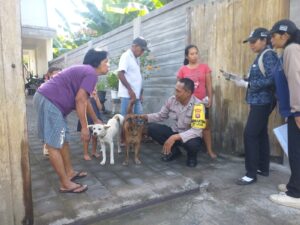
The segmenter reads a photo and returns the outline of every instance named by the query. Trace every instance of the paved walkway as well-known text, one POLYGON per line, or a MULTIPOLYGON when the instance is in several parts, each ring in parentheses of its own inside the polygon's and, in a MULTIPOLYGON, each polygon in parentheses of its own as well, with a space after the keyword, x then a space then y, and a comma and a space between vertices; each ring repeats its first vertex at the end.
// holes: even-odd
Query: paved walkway
MULTIPOLYGON (((99 160, 84 161, 79 134, 76 130, 77 118, 74 112, 68 118, 71 130, 71 149, 72 161, 76 170, 88 171, 88 176, 80 180, 81 183, 88 184, 89 188, 87 192, 80 194, 62 194, 58 192, 59 186, 57 177, 49 163, 48 159, 42 155, 42 144, 37 138, 35 115, 32 108, 32 97, 27 98, 27 111, 31 166, 35 224, 39 225, 54 224, 58 225, 67 224, 89 224, 104 221, 98 224, 108 224, 107 219, 138 208, 143 207, 189 193, 195 193, 201 198, 205 198, 207 191, 217 193, 219 200, 212 200, 220 203, 219 208, 229 199, 229 207, 235 207, 226 217, 229 217, 245 204, 245 207, 250 207, 253 202, 259 202, 259 207, 266 207, 270 211, 266 216, 283 220, 279 212, 289 213, 285 224, 300 224, 300 223, 289 223, 290 219, 299 218, 299 211, 276 206, 267 199, 268 195, 276 192, 276 184, 287 180, 289 170, 279 165, 272 165, 271 178, 260 178, 258 182, 250 187, 241 187, 234 184, 234 180, 242 175, 244 171, 243 160, 228 156, 221 156, 216 160, 211 160, 205 153, 199 154, 199 165, 194 169, 186 167, 184 156, 173 162, 165 163, 160 160, 161 146, 151 143, 142 144, 141 158, 143 165, 135 165, 132 160, 127 168, 121 165, 125 154, 115 155, 115 165, 100 166, 99 160), (274 214, 270 215, 273 209, 274 214)), ((157 219, 161 218, 163 221, 159 224, 171 224, 167 222, 168 217, 162 218, 158 215, 155 222, 136 221, 132 223, 121 217, 120 221, 112 224, 158 224, 157 219)), ((183 222, 178 219, 173 224, 201 224, 199 223, 183 222)), ((169 209, 176 206, 167 203, 169 209)), ((180 198, 169 202, 175 201, 180 202, 180 198)), ((219 223, 204 223, 208 224, 221 224, 219 223)), ((264 224, 262 223, 247 223, 251 224, 264 224)))

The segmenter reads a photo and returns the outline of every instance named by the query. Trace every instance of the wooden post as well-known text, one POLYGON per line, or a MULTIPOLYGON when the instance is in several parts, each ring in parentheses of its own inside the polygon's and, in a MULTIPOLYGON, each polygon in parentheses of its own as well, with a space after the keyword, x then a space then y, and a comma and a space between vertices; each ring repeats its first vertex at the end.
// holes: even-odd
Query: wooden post
POLYGON ((31 189, 31 183, 28 152, 28 145, 26 119, 26 110, 24 88, 24 79, 22 75, 21 46, 20 2, 19 0, 0 0, 0 93, 0 189, 0 197, 1 201, 0 208, 0 224, 7 225, 33 224, 33 215, 31 189))

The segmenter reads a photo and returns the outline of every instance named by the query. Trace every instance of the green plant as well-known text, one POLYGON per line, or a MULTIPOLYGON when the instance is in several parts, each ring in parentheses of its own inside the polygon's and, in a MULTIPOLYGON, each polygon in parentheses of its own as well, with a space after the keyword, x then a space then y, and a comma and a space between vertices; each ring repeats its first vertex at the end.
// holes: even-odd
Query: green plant
POLYGON ((98 82, 96 86, 97 91, 105 91, 107 87, 106 81, 107 80, 103 79, 99 81, 98 82))
POLYGON ((141 73, 145 80, 150 78, 154 71, 159 69, 159 66, 154 65, 156 64, 156 62, 155 57, 152 55, 147 51, 140 57, 140 63, 141 73))
POLYGON ((110 72, 109 72, 106 78, 107 84, 108 87, 113 90, 118 90, 119 79, 117 73, 118 72, 112 71, 110 72))

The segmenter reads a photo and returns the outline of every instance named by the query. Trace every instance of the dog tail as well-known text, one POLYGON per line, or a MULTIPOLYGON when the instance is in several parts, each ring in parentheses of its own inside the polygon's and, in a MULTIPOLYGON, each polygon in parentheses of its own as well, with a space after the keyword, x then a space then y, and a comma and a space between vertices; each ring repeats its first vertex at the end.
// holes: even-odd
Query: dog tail
POLYGON ((122 126, 124 121, 124 117, 120 114, 116 114, 112 117, 114 118, 119 122, 120 126, 122 126))

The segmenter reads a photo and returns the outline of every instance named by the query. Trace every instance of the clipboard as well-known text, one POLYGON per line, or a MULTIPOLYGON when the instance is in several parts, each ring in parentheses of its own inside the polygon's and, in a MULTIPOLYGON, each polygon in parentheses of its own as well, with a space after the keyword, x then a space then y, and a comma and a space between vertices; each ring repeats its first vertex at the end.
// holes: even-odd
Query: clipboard
POLYGON ((288 157, 288 145, 287 128, 287 124, 283 124, 285 125, 282 125, 278 127, 273 129, 273 133, 274 133, 276 138, 280 144, 280 145, 287 157, 288 157))
POLYGON ((229 72, 223 71, 225 70, 220 69, 220 71, 226 80, 237 81, 239 81, 243 79, 242 77, 236 74, 229 72))

